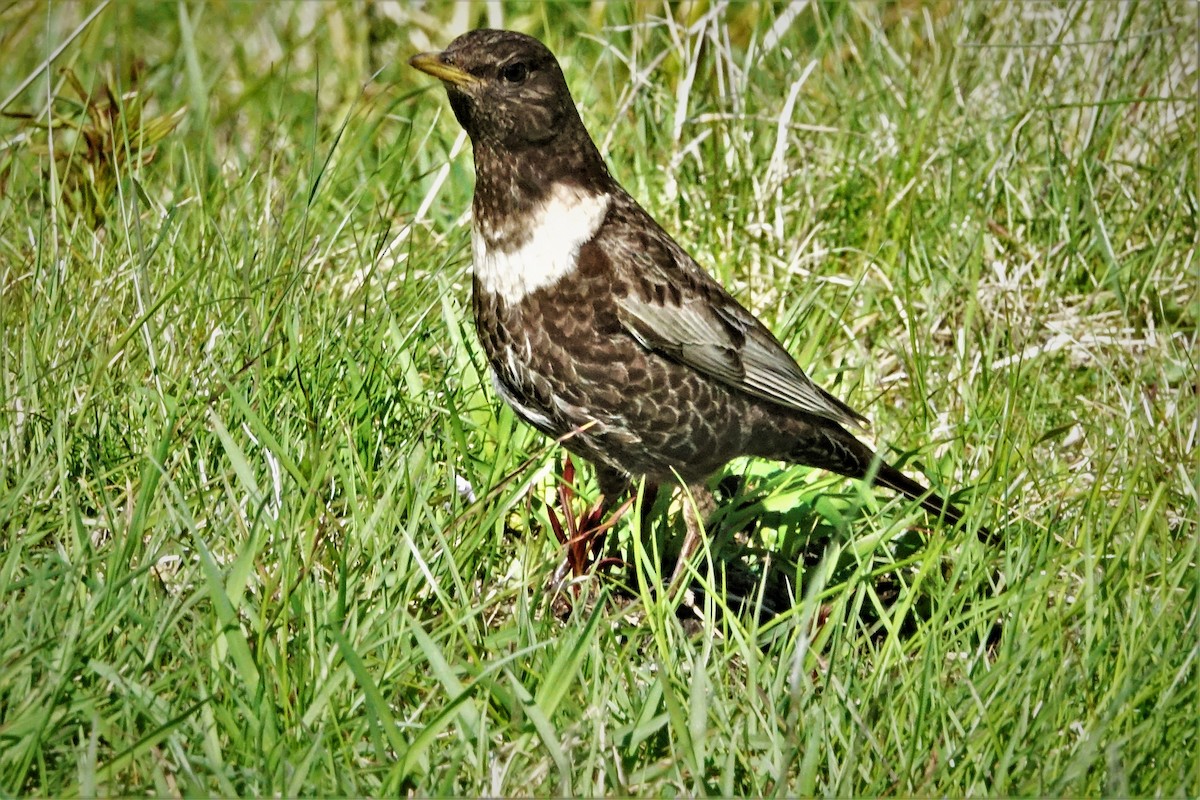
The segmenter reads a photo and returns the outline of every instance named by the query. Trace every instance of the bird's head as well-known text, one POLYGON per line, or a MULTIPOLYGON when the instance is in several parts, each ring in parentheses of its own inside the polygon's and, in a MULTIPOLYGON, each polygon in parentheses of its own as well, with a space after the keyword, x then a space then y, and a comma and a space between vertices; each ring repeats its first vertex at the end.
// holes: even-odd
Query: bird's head
POLYGON ((579 119, 562 71, 550 50, 538 40, 518 32, 481 29, 458 36, 444 51, 419 54, 410 59, 411 66, 441 80, 446 87, 455 116, 474 142, 485 142, 509 151, 545 146, 579 119))

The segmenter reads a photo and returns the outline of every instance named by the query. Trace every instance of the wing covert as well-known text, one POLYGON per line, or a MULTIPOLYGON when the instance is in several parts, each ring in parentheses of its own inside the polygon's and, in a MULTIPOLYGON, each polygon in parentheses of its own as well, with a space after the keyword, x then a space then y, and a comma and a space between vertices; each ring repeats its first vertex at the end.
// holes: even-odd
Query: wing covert
POLYGON ((730 298, 725 304, 685 301, 679 305, 647 302, 638 298, 626 297, 618 300, 620 321, 627 331, 645 347, 673 358, 736 389, 805 413, 861 428, 866 419, 813 383, 776 339, 756 319, 730 298))

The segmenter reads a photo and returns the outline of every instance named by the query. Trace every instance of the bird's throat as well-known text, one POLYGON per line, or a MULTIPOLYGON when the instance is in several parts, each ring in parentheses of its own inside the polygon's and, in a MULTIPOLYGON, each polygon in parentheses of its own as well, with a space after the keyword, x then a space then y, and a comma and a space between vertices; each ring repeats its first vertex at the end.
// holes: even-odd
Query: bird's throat
POLYGON ((540 289, 552 286, 575 269, 580 249, 596 235, 611 207, 612 195, 558 182, 537 202, 506 207, 502 204, 481 204, 478 192, 475 199, 472 232, 473 267, 481 289, 497 295, 507 304, 514 304, 540 289))

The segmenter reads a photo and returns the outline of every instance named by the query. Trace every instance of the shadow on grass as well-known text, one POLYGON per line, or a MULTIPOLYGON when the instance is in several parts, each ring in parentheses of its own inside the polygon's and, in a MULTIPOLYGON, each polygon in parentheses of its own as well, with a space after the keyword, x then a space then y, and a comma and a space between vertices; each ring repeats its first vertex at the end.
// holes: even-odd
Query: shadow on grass
MULTIPOLYGON (((779 485, 793 482, 786 468, 762 481, 748 481, 738 475, 726 475, 713 487, 718 506, 707 526, 707 552, 703 547, 692 562, 702 574, 711 558, 711 580, 690 582, 691 600, 679 605, 676 612, 682 621, 698 620, 697 609, 705 607, 705 587, 719 587, 723 601, 706 606, 761 625, 798 609, 806 596, 809 578, 824 559, 834 559, 824 586, 849 590, 868 580, 875 602, 858 604, 859 623, 880 637, 888 635, 912 636, 933 614, 935 599, 925 592, 905 598, 905 571, 920 563, 932 537, 959 537, 974 543, 974 537, 960 529, 931 526, 910 527, 898 534, 886 535, 871 521, 875 512, 855 501, 855 491, 828 492, 823 484, 806 484, 784 508, 778 508, 779 485), (908 606, 898 621, 892 614, 902 597, 908 606), (879 625, 885 615, 891 618, 891 625, 879 625)), ((662 554, 659 570, 665 581, 675 562, 686 530, 676 494, 665 490, 646 500, 639 525, 628 526, 653 539, 646 549, 662 554)), ((623 565, 601 571, 616 603, 637 601, 638 593, 631 560, 631 530, 626 536, 609 536, 603 563, 623 565)), ((989 648, 997 643, 1002 632, 998 623, 987 636, 989 648)), ((819 615, 823 620, 828 607, 823 605, 819 615)), ((932 552, 930 558, 946 558, 932 552)))

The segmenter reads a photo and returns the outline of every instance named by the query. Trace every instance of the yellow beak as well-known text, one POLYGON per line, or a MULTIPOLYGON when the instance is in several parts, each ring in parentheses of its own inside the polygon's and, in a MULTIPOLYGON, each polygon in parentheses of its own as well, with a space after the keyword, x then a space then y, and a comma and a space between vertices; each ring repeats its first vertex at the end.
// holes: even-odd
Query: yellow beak
POLYGON ((409 64, 417 69, 454 86, 464 86, 479 81, 476 77, 467 72, 445 62, 440 52, 429 52, 416 55, 409 60, 409 64))

